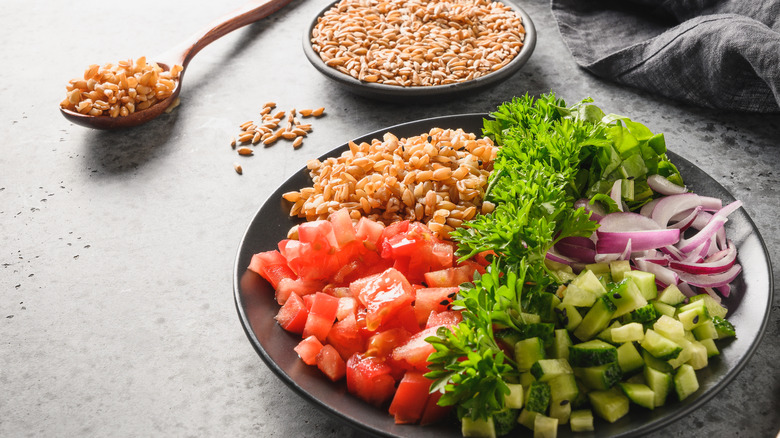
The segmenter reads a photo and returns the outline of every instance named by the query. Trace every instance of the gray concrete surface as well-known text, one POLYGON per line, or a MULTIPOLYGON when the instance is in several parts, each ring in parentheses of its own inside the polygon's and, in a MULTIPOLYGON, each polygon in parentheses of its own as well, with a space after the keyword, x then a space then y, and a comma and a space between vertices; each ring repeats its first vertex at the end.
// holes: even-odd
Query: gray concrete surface
MULTIPOLYGON (((545 0, 522 1, 540 32, 536 51, 525 68, 498 87, 454 102, 411 106, 382 104, 346 94, 323 78, 307 63, 300 47, 303 27, 325 2, 295 0, 274 17, 232 33, 197 55, 185 79, 181 108, 139 129, 111 133, 93 131, 69 124, 57 111, 67 80, 80 74, 90 64, 161 53, 242 1, 202 2, 140 0, 123 6, 91 0, 69 2, 5 0, 0 18, 0 52, 5 65, 0 71, 0 421, 0 436, 175 436, 346 437, 360 434, 307 405, 268 370, 250 346, 237 319, 231 288, 234 255, 246 224, 275 187, 310 159, 351 138, 393 124, 438 115, 488 111, 515 95, 553 91, 571 103, 589 95, 610 112, 625 114, 666 135, 669 147, 720 181, 745 207, 768 244, 777 284, 780 261, 778 210, 780 203, 780 120, 778 116, 719 112, 686 106, 599 80, 579 69, 565 49, 545 0), (282 143, 247 158, 239 158, 228 144, 239 124, 256 116, 262 104, 273 99, 281 108, 326 106, 327 116, 314 121, 314 131, 298 151, 282 143), (232 170, 236 160, 244 165, 242 177, 232 170)), ((776 364, 780 356, 780 294, 776 293, 768 332, 747 367, 718 396, 687 417, 655 433, 652 437, 768 437, 780 431, 780 383, 776 364)))

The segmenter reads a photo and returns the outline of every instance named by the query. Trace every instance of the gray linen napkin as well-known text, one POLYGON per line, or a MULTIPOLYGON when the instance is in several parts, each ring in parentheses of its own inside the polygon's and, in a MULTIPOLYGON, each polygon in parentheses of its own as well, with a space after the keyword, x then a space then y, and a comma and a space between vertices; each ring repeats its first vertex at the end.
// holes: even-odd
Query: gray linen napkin
POLYGON ((780 0, 551 0, 552 11, 564 40, 577 64, 596 75, 620 83, 704 107, 755 112, 780 112, 780 0))

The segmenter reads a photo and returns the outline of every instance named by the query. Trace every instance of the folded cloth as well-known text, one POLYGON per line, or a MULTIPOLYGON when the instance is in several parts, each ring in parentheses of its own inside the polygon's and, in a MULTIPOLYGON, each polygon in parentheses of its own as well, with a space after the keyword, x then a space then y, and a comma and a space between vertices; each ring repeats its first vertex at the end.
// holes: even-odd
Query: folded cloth
POLYGON ((595 75, 620 83, 704 107, 755 112, 780 112, 780 0, 551 0, 552 11, 562 36, 576 62, 595 75))

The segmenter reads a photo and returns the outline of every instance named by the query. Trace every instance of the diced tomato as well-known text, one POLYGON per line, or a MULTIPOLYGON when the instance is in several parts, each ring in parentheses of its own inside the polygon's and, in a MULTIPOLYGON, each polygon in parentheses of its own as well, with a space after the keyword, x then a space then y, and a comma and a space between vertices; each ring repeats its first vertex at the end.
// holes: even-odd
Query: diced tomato
MULTIPOLYGON (((313 242, 307 242, 296 240, 287 240, 279 243, 279 248, 280 252, 285 258, 292 271, 302 278, 314 280, 324 280, 330 278, 340 267, 338 259, 334 256, 335 250, 331 243, 335 242, 335 237, 332 237, 333 242, 326 236, 318 235, 308 237, 316 240, 313 242)), ((319 229, 309 230, 309 234, 313 234, 319 229)), ((321 221, 329 226, 331 224, 326 221, 321 221)), ((304 225, 309 224, 309 222, 300 225, 299 228, 304 225)), ((332 228, 330 234, 332 235, 332 228)))
POLYGON ((462 315, 460 311, 451 310, 435 313, 431 313, 428 319, 425 328, 445 326, 450 327, 454 326, 458 324, 463 320, 462 315))
POLYGON ((447 310, 458 291, 458 287, 435 287, 433 288, 423 288, 416 291, 414 306, 414 311, 419 325, 423 327, 426 323, 431 312, 437 313, 447 310))
POLYGON ((390 318, 400 308, 412 302, 414 298, 414 291, 411 285, 403 275, 391 267, 382 273, 359 279, 350 284, 350 290, 366 308, 366 326, 368 330, 376 330, 385 318, 390 318))
POLYGON ((429 389, 432 381, 423 376, 423 372, 413 371, 408 371, 401 380, 395 393, 389 408, 389 412, 394 418, 396 424, 412 424, 417 423, 421 419, 429 398, 429 389))
POLYGON ((309 294, 301 297, 307 309, 310 311, 313 303, 314 298, 315 294, 309 294))
POLYGON ((430 287, 456 287, 463 283, 472 282, 478 265, 475 263, 469 263, 458 266, 424 273, 425 283, 430 287))
POLYGON ((378 243, 383 231, 385 227, 383 223, 371 220, 364 217, 361 217, 356 226, 356 236, 359 241, 363 241, 369 249, 374 248, 374 249, 378 248, 378 243))
POLYGON ((308 365, 316 365, 316 358, 318 354, 323 347, 323 345, 315 336, 310 336, 304 339, 293 349, 298 354, 302 361, 308 365))
POLYGON ((339 322, 349 315, 355 315, 357 310, 357 303, 356 299, 350 296, 337 298, 339 301, 336 316, 336 318, 339 322))
POLYGON ((442 395, 442 393, 437 391, 437 392, 430 393, 422 416, 419 422, 420 425, 426 425, 435 423, 445 418, 452 409, 452 406, 439 406, 438 402, 442 395))
POLYGON ((248 269, 259 274, 264 278, 276 289, 280 280, 283 278, 295 279, 295 274, 288 266, 286 260, 279 251, 273 250, 254 254, 250 262, 248 269))
POLYGON ((326 220, 314 220, 316 221, 304 222, 298 226, 298 242, 312 244, 314 250, 318 252, 322 251, 327 253, 332 248, 338 248, 338 242, 335 235, 332 223, 326 220))
POLYGON ((303 336, 306 337, 313 335, 321 341, 325 340, 335 320, 338 307, 338 299, 330 295, 321 292, 317 292, 314 296, 312 304, 303 332, 303 336))
POLYGON ((385 318, 382 322, 378 330, 381 331, 398 327, 402 327, 411 334, 415 334, 421 330, 421 326, 418 322, 414 309, 411 304, 407 304, 399 307, 395 312, 391 318, 385 318))
POLYGON ((492 250, 487 250, 479 253, 474 257, 474 261, 484 267, 488 267, 491 263, 490 259, 497 254, 492 250))
POLYGON ((347 368, 346 374, 347 388, 350 393, 375 406, 380 407, 390 400, 395 390, 395 381, 390 374, 392 370, 385 362, 378 358, 363 356, 359 354, 355 354, 348 359, 346 364, 347 368))
POLYGON ((392 356, 394 360, 404 361, 413 367, 421 370, 425 370, 429 364, 427 360, 428 356, 435 351, 434 347, 429 343, 425 341, 427 337, 436 335, 437 327, 431 327, 423 330, 414 335, 404 344, 394 349, 392 356))
POLYGON ((381 256, 384 258, 389 258, 392 254, 389 240, 393 238, 400 233, 405 233, 409 228, 409 220, 396 222, 384 228, 380 236, 377 247, 380 251, 381 256))
POLYGON ((350 216, 349 211, 345 208, 343 208, 330 215, 329 220, 331 222, 335 238, 339 248, 343 247, 349 243, 356 240, 356 232, 350 216))
POLYGON ((358 328, 354 314, 350 314, 346 317, 333 325, 327 335, 327 342, 334 347, 338 351, 342 358, 347 359, 356 353, 362 353, 364 350, 365 339, 358 328))
POLYGON ((316 356, 316 365, 330 380, 337 381, 344 377, 346 373, 346 364, 334 347, 328 344, 329 345, 324 345, 316 356))
POLYGON ((275 318, 281 327, 288 331, 299 334, 303 332, 309 312, 302 299, 297 294, 292 293, 284 304, 280 309, 275 318))
POLYGON ((324 288, 325 283, 319 280, 309 280, 301 278, 295 279, 289 279, 285 278, 281 279, 276 289, 276 299, 279 304, 284 304, 291 293, 295 293, 300 296, 308 295, 320 291, 324 288))
POLYGON ((406 343, 412 334, 402 327, 397 327, 377 333, 368 340, 365 352, 365 355, 380 358, 387 358, 395 348, 406 343))

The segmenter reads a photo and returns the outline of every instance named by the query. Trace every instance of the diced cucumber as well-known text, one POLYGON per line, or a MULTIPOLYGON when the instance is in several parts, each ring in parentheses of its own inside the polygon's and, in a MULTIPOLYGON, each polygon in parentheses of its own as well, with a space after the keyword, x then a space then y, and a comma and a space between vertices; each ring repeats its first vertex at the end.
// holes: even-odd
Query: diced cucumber
POLYGON ((675 369, 679 368, 683 364, 687 362, 691 359, 692 355, 693 349, 691 345, 691 341, 685 338, 680 338, 682 339, 677 339, 675 343, 682 348, 677 357, 668 359, 667 362, 675 369))
POLYGON ((565 329, 556 329, 554 333, 553 344, 551 348, 548 351, 550 357, 560 359, 564 359, 568 360, 569 356, 569 347, 573 344, 569 335, 569 331, 565 329))
POLYGON ((660 292, 657 298, 658 302, 673 306, 677 306, 685 301, 686 297, 679 289, 676 285, 668 285, 664 290, 660 292))
POLYGON ((642 368, 645 364, 641 355, 632 342, 626 342, 617 348, 617 360, 623 374, 629 374, 642 368))
POLYGON ((677 319, 682 323, 685 330, 692 330, 702 324, 706 321, 710 320, 710 316, 704 301, 700 300, 681 307, 678 310, 677 319))
POLYGON ((535 362, 545 358, 545 349, 543 341, 537 337, 531 337, 517 342, 514 347, 515 359, 517 363, 519 371, 529 371, 535 362))
POLYGON ((596 390, 605 390, 610 388, 621 380, 622 376, 622 371, 617 362, 591 367, 574 367, 574 375, 581 380, 586 387, 596 390))
POLYGON ((579 307, 588 307, 593 305, 598 297, 606 293, 606 290, 594 273, 584 269, 568 286, 565 292, 562 302, 579 307))
POLYGON ((677 309, 672 305, 666 304, 659 301, 652 301, 652 303, 655 308, 660 315, 665 315, 670 317, 674 317, 676 313, 677 309))
POLYGON ((569 363, 575 367, 583 367, 600 365, 617 361, 617 349, 615 346, 600 340, 591 340, 583 343, 573 345, 569 347, 569 363))
POLYGON ((534 420, 534 438, 557 438, 558 419, 550 417, 543 415, 537 415, 534 420))
POLYGON ((641 373, 637 373, 628 378, 623 380, 623 383, 631 383, 646 384, 644 377, 641 373))
POLYGON ((615 318, 627 314, 636 309, 644 306, 648 303, 633 281, 626 279, 616 284, 607 293, 607 297, 615 304, 616 308, 612 318, 615 318))
POLYGON ((591 264, 586 264, 585 269, 590 271, 594 273, 598 277, 604 274, 611 274, 611 269, 610 264, 606 263, 593 263, 591 264))
POLYGON ((508 434, 518 425, 517 421, 520 411, 517 409, 506 409, 493 415, 493 422, 496 436, 500 437, 508 434))
POLYGON ((651 367, 647 366, 644 368, 643 375, 648 386, 654 393, 654 406, 656 407, 664 405, 669 392, 672 386, 672 377, 670 373, 659 371, 651 367))
POLYGON ((619 321, 615 320, 606 328, 597 334, 596 339, 598 339, 607 342, 614 345, 619 343, 613 341, 612 336, 612 329, 620 327, 623 325, 619 321))
POLYGON ((521 313, 521 317, 522 321, 526 324, 532 324, 541 323, 541 316, 537 314, 531 313, 523 313, 525 312, 521 313))
POLYGON ((712 319, 716 329, 718 335, 718 339, 721 339, 736 336, 735 328, 730 322, 723 318, 717 316, 713 316, 712 319))
POLYGON ((707 339, 717 339, 718 335, 714 323, 712 319, 708 319, 701 324, 697 327, 695 327, 692 331, 696 339, 700 341, 707 339))
POLYGON ((487 419, 473 419, 465 415, 461 420, 461 432, 463 437, 488 438, 496 438, 496 433, 492 417, 487 419))
POLYGON ((671 317, 663 315, 653 324, 653 330, 659 334, 670 339, 678 339, 684 337, 685 330, 683 324, 679 321, 671 317))
POLYGON ((568 400, 564 400, 559 402, 551 402, 549 412, 549 416, 557 419, 559 425, 566 424, 569 422, 569 418, 572 410, 572 403, 568 400))
POLYGON ((623 343, 637 341, 641 341, 644 337, 644 329, 643 325, 637 322, 633 322, 611 330, 611 336, 613 341, 619 343, 623 343))
POLYGON ((654 406, 655 393, 650 387, 644 384, 634 383, 619 383, 618 385, 623 392, 629 399, 632 402, 648 409, 654 409, 655 405, 654 406))
POLYGON ((629 278, 634 282, 646 300, 651 300, 657 298, 658 293, 655 281, 655 275, 651 273, 642 271, 632 270, 624 274, 624 278, 629 278))
POLYGON ((536 381, 530 384, 525 407, 526 410, 542 413, 546 412, 549 406, 551 396, 550 387, 546 382, 540 382, 536 381))
POLYGON ((675 390, 679 400, 683 400, 698 390, 699 386, 695 371, 691 365, 683 364, 676 372, 673 379, 675 390))
POLYGON ((524 404, 524 389, 522 384, 507 383, 510 393, 505 396, 505 404, 507 408, 514 409, 522 409, 524 404))
POLYGON ((550 387, 551 399, 551 404, 559 404, 564 401, 573 402, 577 399, 580 391, 575 378, 573 374, 568 374, 564 375, 561 375, 549 381, 548 383, 550 387))
POLYGON ((707 294, 700 294, 689 298, 689 303, 693 303, 700 300, 704 302, 710 316, 717 316, 721 318, 725 318, 729 310, 723 306, 714 299, 714 298, 707 294))
POLYGON ((530 371, 539 382, 547 382, 556 377, 565 374, 572 374, 573 370, 566 359, 540 359, 532 366, 530 371))
POLYGON ((594 411, 597 415, 609 422, 613 423, 628 413, 629 407, 629 400, 621 391, 616 388, 606 390, 599 390, 588 393, 588 396, 594 411))
POLYGON ((680 345, 663 336, 652 329, 646 330, 644 339, 640 343, 640 345, 653 356, 662 360, 668 360, 678 357, 683 348, 680 345))
POLYGON ((646 350, 642 349, 642 357, 646 365, 656 370, 667 373, 672 372, 674 368, 667 362, 656 358, 646 350))
POLYGON ((630 261, 626 260, 617 260, 609 263, 610 272, 613 279, 613 281, 619 282, 623 281, 625 273, 631 271, 630 261))
POLYGON ((573 333, 575 337, 582 341, 586 341, 591 339, 598 333, 608 326, 616 308, 615 306, 606 296, 602 295, 593 305, 585 315, 582 321, 573 333))
POLYGON ((583 409, 581 410, 575 410, 571 412, 569 419, 571 430, 574 432, 594 431, 593 422, 593 415, 591 409, 583 409))
POLYGON ((661 315, 653 304, 648 304, 633 311, 628 315, 624 317, 625 322, 637 322, 647 324, 652 323, 658 319, 661 315))
POLYGON ((530 430, 534 430, 534 422, 536 417, 541 414, 537 412, 531 411, 527 409, 523 409, 518 417, 517 422, 530 430))
POLYGON ((571 266, 565 264, 552 261, 548 259, 545 259, 545 264, 553 275, 558 279, 560 284, 564 284, 569 282, 575 279, 577 275, 572 270, 571 266))
POLYGON ((574 305, 568 304, 561 302, 556 308, 555 312, 558 316, 558 319, 561 325, 568 331, 574 331, 581 322, 582 320, 582 316, 574 305))
POLYGON ((703 339, 699 341, 706 348, 708 357, 712 357, 720 354, 719 350, 716 345, 714 339, 710 338, 706 339, 703 339))
POLYGON ((708 365, 708 357, 709 357, 707 349, 703 344, 698 341, 690 341, 689 348, 691 352, 691 357, 686 363, 692 366, 694 370, 698 370, 704 368, 708 365))

